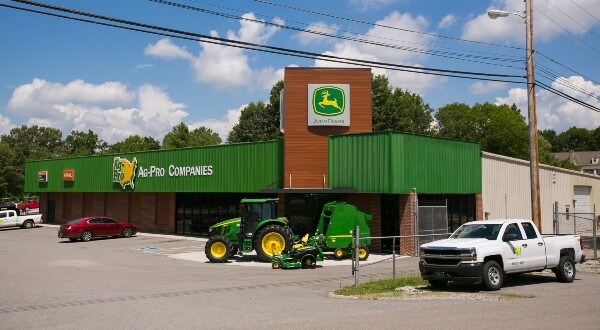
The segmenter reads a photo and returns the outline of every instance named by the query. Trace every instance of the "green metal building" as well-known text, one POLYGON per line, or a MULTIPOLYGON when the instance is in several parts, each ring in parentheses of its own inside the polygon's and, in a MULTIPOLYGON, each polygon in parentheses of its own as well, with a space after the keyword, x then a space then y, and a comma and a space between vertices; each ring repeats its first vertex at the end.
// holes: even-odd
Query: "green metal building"
MULTIPOLYGON (((103 215, 135 223, 143 231, 192 235, 206 235, 209 225, 239 215, 238 203, 241 198, 263 196, 280 197, 280 212, 289 218, 295 233, 311 232, 316 224, 323 204, 333 200, 346 200, 373 215, 372 235, 398 235, 415 229, 408 219, 413 200, 410 196, 418 194, 420 203, 446 203, 448 210, 450 231, 461 223, 477 218, 477 201, 481 191, 481 158, 478 144, 393 132, 368 133, 328 136, 328 144, 326 186, 317 188, 285 188, 283 140, 273 141, 83 157, 27 162, 25 169, 25 191, 41 195, 41 211, 46 222, 63 223, 80 216, 103 215)), ((375 251, 390 248, 384 242, 371 249, 375 251)))

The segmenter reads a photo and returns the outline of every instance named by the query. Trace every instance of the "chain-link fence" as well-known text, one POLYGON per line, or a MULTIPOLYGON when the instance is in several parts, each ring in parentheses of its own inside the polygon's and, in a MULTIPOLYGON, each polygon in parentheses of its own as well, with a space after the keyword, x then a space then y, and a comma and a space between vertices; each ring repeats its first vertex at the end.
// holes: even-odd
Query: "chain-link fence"
POLYGON ((415 251, 418 251, 418 247, 422 244, 427 243, 440 238, 432 235, 445 234, 448 232, 448 223, 447 200, 437 201, 422 202, 417 199, 417 211, 415 215, 415 251))
POLYGON ((567 208, 562 211, 556 201, 553 208, 553 218, 554 234, 576 234, 581 236, 584 249, 593 250, 593 258, 597 260, 597 251, 600 244, 597 236, 598 228, 600 225, 600 216, 596 216, 595 211, 594 213, 572 212, 567 208))

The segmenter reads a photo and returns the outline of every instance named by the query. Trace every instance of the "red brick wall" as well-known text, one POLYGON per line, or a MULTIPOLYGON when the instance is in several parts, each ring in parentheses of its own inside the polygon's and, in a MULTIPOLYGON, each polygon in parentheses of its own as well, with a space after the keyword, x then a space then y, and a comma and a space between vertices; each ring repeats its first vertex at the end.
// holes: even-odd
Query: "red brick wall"
POLYGON ((481 194, 476 194, 475 197, 476 218, 475 220, 484 220, 482 196, 481 194))
MULTIPOLYGON (((415 201, 416 193, 411 193, 407 195, 399 195, 400 213, 400 231, 399 235, 402 236, 415 235, 414 216, 414 210, 415 201)), ((400 238, 400 255, 412 255, 416 252, 414 247, 415 241, 413 238, 400 238)))
MULTIPOLYGON (((370 224, 371 236, 376 237, 381 235, 381 202, 380 195, 372 194, 351 194, 347 195, 348 204, 349 203, 355 206, 361 211, 371 215, 372 219, 370 224)), ((368 249, 372 252, 381 252, 381 241, 378 239, 373 239, 368 249)))

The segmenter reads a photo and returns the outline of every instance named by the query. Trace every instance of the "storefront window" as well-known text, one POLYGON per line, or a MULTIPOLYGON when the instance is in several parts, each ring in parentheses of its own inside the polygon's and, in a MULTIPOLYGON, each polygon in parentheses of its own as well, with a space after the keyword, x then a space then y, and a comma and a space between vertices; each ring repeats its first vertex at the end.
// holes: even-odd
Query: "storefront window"
POLYGON ((226 193, 178 193, 176 197, 176 233, 179 234, 201 236, 207 236, 209 227, 221 221, 241 216, 241 210, 238 206, 242 198, 272 198, 277 196, 256 194, 226 193))

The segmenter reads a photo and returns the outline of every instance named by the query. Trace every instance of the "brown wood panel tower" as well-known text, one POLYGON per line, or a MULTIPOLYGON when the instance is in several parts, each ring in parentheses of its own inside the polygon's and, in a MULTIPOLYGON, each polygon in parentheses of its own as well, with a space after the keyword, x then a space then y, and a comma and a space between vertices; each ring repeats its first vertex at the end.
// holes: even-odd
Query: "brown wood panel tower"
POLYGON ((284 122, 284 151, 285 155, 284 168, 284 188, 325 188, 329 187, 328 176, 328 136, 353 133, 372 132, 372 126, 371 69, 303 68, 286 68, 284 82, 284 103, 285 107, 284 122), (350 126, 327 126, 311 127, 307 126, 308 118, 308 84, 350 84, 350 126))

